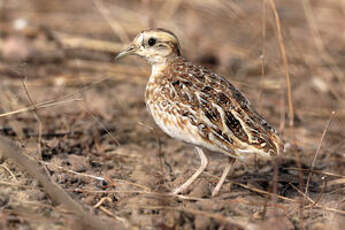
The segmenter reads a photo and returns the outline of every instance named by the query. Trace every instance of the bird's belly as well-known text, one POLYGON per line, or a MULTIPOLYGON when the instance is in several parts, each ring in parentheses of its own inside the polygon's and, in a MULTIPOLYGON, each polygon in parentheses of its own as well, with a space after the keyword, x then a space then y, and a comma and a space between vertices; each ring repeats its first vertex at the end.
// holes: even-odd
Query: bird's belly
POLYGON ((148 105, 148 108, 156 124, 167 134, 172 137, 185 142, 192 144, 198 145, 202 142, 201 138, 198 134, 197 127, 191 125, 187 118, 185 118, 172 109, 168 111, 167 110, 163 110, 158 106, 152 105, 148 105))

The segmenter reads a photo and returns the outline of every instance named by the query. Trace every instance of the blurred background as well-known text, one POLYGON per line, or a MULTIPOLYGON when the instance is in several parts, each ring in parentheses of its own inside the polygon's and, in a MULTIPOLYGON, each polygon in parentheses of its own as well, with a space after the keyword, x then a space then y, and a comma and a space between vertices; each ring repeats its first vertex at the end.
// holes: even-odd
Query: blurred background
MULTIPOLYGON (((138 57, 130 57, 119 62, 114 61, 114 56, 142 30, 157 27, 168 29, 177 35, 180 40, 183 56, 196 63, 207 66, 229 80, 243 91, 261 114, 279 130, 286 145, 286 151, 283 155, 287 168, 311 167, 315 154, 314 169, 324 173, 313 175, 309 196, 320 201, 321 208, 317 205, 307 208, 308 202, 302 205, 285 200, 279 200, 280 219, 273 218, 266 197, 237 185, 227 203, 221 200, 212 204, 185 202, 188 207, 219 215, 234 217, 263 229, 276 221, 290 227, 276 229, 325 229, 342 229, 344 221, 344 183, 343 176, 345 168, 345 24, 345 1, 341 0, 241 0, 164 0, 75 0, 67 1, 49 0, 0 0, 0 133, 19 141, 32 157, 50 164, 50 170, 54 170, 53 179, 83 203, 93 207, 102 197, 110 196, 113 202, 106 205, 112 213, 140 226, 167 229, 217 229, 225 223, 185 211, 141 211, 148 204, 163 205, 160 200, 131 193, 94 193, 85 191, 100 189, 94 180, 58 170, 59 166, 75 171, 143 184, 154 191, 168 191, 178 183, 180 178, 193 172, 199 163, 191 148, 164 135, 157 129, 145 108, 144 99, 145 84, 150 74, 150 66, 138 57), (336 180, 325 188, 321 176, 333 175, 329 180, 336 180), (86 192, 74 192, 77 187, 86 192)), ((47 225, 55 229, 63 229, 68 220, 59 210, 55 210, 36 185, 10 162, 4 162, 16 177, 10 175, 0 168, 0 181, 24 184, 31 188, 24 190, 14 185, 0 190, 0 205, 3 211, 0 226, 10 229, 27 226, 20 229, 46 229, 47 225), (47 216, 40 217, 46 211, 47 216)), ((297 170, 289 170, 280 182, 280 195, 299 200, 302 196, 296 188, 301 186, 297 170)), ((269 190, 269 176, 263 174, 258 178, 238 176, 238 184, 252 184, 263 190, 269 190)), ((197 197, 207 196, 209 184, 214 178, 205 176, 191 193, 197 197)), ((222 163, 216 160, 210 164, 208 172, 219 177, 222 163)), ((182 204, 170 199, 165 205, 182 208, 182 204)), ((131 185, 124 183, 115 188, 132 191, 131 185)), ((263 173, 273 170, 270 164, 265 165, 263 173)), ((238 175, 246 171, 239 166, 238 175)), ((99 215, 107 215, 99 210, 99 215)))

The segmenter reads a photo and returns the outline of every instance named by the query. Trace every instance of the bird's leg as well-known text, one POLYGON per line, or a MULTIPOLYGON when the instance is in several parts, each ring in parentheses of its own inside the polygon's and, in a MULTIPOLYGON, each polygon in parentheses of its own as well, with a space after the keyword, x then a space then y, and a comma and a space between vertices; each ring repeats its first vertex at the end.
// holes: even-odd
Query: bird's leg
POLYGON ((226 178, 229 173, 232 174, 234 167, 233 167, 236 160, 235 158, 229 158, 229 161, 225 167, 221 177, 212 193, 212 197, 216 196, 220 190, 226 178))
POLYGON ((200 147, 196 147, 197 153, 198 153, 201 160, 201 164, 198 170, 183 184, 177 188, 171 193, 174 194, 176 194, 175 195, 182 192, 190 186, 199 176, 206 168, 208 164, 208 160, 205 154, 201 148, 200 147))

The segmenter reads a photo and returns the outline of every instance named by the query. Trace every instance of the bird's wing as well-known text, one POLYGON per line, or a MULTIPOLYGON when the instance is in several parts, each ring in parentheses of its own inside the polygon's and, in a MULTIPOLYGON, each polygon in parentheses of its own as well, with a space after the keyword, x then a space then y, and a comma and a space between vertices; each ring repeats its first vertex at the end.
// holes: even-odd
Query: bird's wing
POLYGON ((271 127, 269 123, 260 116, 251 106, 249 101, 244 97, 242 93, 227 80, 204 67, 194 65, 190 62, 183 61, 175 63, 170 69, 168 76, 170 87, 174 91, 175 101, 180 109, 180 114, 189 118, 191 123, 198 127, 199 134, 205 141, 209 141, 218 146, 221 150, 232 154, 236 156, 243 153, 251 153, 256 152, 266 156, 270 156, 279 154, 280 146, 280 140, 276 131, 271 127))

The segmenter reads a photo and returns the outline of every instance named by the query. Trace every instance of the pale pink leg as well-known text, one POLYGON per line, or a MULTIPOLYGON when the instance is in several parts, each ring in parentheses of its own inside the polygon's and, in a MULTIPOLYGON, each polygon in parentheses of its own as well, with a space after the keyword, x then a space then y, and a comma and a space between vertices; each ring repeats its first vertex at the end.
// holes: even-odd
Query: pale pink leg
POLYGON ((206 168, 208 164, 208 161, 206 156, 202 149, 200 147, 196 147, 197 153, 198 153, 201 160, 201 164, 198 170, 183 184, 177 188, 171 193, 174 194, 176 194, 175 195, 182 192, 188 188, 200 175, 206 168))
POLYGON ((212 193, 212 197, 217 196, 226 178, 229 173, 232 174, 234 167, 233 167, 236 160, 235 158, 229 158, 229 162, 228 163, 224 169, 224 170, 221 177, 212 193))

